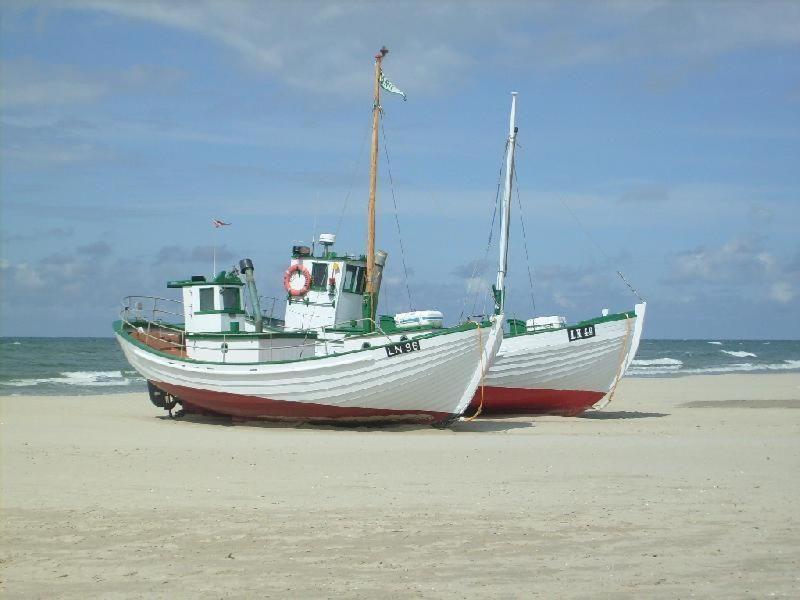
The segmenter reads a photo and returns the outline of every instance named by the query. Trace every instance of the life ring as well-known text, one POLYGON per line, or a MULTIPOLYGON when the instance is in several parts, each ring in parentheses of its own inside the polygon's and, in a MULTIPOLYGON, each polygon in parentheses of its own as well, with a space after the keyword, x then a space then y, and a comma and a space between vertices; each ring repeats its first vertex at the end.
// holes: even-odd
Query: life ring
POLYGON ((284 287, 290 295, 295 297, 305 295, 309 290, 311 286, 311 276, 308 270, 300 263, 297 263, 290 266, 285 273, 284 278, 284 287), (301 289, 296 289, 291 286, 291 281, 292 275, 296 272, 304 276, 304 284, 301 289))

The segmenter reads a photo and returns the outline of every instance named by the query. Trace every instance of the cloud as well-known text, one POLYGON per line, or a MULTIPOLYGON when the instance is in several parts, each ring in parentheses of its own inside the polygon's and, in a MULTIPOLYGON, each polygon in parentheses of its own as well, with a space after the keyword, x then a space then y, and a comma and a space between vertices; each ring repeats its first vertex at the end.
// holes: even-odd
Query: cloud
POLYGON ((3 87, 0 102, 5 109, 18 108, 35 108, 92 103, 111 93, 138 91, 146 90, 149 94, 170 88, 183 79, 184 73, 178 69, 148 65, 133 65, 126 69, 89 71, 73 65, 47 63, 27 58, 0 60, 0 77, 3 87))
POLYGON ((106 241, 98 241, 91 244, 79 246, 76 248, 76 252, 81 255, 82 255, 97 259, 102 258, 108 258, 113 252, 111 247, 106 241))
POLYGON ((62 239, 71 238, 74 234, 74 229, 71 227, 57 227, 44 230, 39 230, 22 233, 7 234, 3 235, 3 240, 7 242, 15 242, 38 241, 62 239))
MULTIPOLYGON (((492 5, 479 2, 393 3, 298 3, 245 1, 221 3, 215 0, 177 1, 78 0, 60 5, 42 4, 49 10, 92 10, 121 18, 145 21, 203 37, 227 48, 253 69, 269 73, 291 87, 348 96, 368 85, 370 74, 367 66, 381 42, 395 51, 386 67, 400 86, 412 84, 417 96, 439 93, 468 81, 469 71, 478 63, 500 68, 553 70, 589 65, 636 61, 651 57, 701 60, 746 47, 791 45, 800 42, 800 4, 789 2, 666 3, 662 1, 574 3, 541 2, 492 5), (374 29, 374 23, 381 23, 381 40, 364 33, 374 29), (499 45, 495 51, 485 50, 490 44, 499 45)), ((91 87, 75 93, 86 95, 100 93, 91 87)))
POLYGON ((669 189, 665 186, 658 184, 652 183, 650 184, 640 184, 632 186, 622 194, 619 200, 620 204, 639 204, 660 203, 667 202, 670 198, 669 189))
POLYGON ((785 305, 795 300, 800 279, 800 270, 794 262, 800 263, 800 255, 792 258, 779 256, 765 248, 766 238, 752 236, 737 238, 716 247, 701 246, 692 250, 676 253, 670 259, 670 270, 662 280, 677 294, 685 291, 705 294, 712 303, 721 300, 728 302, 733 298, 743 303, 746 299, 756 302, 769 301, 785 305))
POLYGON ((769 294, 770 298, 782 304, 786 304, 792 301, 797 295, 795 290, 791 284, 785 281, 779 281, 771 285, 769 294))
POLYGON ((98 81, 76 67, 64 65, 49 65, 26 59, 14 61, 3 60, 0 64, 0 75, 3 85, 3 91, 0 100, 5 108, 24 106, 40 106, 56 104, 60 105, 95 101, 107 93, 111 87, 105 82, 98 81))
MULTIPOLYGON (((189 248, 176 245, 169 245, 163 247, 157 252, 153 262, 154 264, 199 263, 209 264, 213 261, 215 251, 213 245, 202 245, 189 248)), ((229 249, 226 245, 216 246, 216 259, 219 267, 222 261, 229 261, 235 259, 236 254, 229 249)))
POLYGON ((673 255, 671 269, 664 281, 670 284, 717 283, 731 283, 762 280, 774 267, 776 261, 773 255, 763 249, 761 240, 757 238, 738 238, 715 248, 700 246, 692 250, 680 252, 673 255))

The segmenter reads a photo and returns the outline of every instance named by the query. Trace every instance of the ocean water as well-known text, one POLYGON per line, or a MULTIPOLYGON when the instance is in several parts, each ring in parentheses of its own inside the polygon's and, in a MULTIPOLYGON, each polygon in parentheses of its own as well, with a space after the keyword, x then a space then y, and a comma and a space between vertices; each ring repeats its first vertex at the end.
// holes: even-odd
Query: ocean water
MULTIPOLYGON (((7 338, 0 338, 0 395, 73 395, 127 392, 145 392, 146 381, 128 365, 116 341, 112 338, 7 338)), ((800 372, 800 341, 718 340, 643 340, 627 375, 634 377, 671 377, 702 374, 800 372)))

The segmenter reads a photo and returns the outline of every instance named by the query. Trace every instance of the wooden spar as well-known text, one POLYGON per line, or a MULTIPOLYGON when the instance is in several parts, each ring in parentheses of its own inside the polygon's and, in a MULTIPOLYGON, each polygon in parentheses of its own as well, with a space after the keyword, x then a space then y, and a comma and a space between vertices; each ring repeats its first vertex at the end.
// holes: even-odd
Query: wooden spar
POLYGON ((374 318, 375 308, 374 303, 375 253, 375 227, 377 171, 378 165, 378 133, 380 110, 380 80, 382 59, 388 51, 384 46, 375 56, 375 74, 371 157, 368 217, 366 291, 369 295, 371 318, 374 318))

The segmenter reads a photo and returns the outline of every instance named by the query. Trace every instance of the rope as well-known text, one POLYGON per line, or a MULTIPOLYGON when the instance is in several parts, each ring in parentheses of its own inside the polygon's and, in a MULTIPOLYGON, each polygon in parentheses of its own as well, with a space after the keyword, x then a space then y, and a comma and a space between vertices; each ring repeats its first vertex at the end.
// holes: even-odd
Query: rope
MULTIPOLYGON (((603 249, 594 238, 563 199, 559 196, 558 198, 561 203, 567 210, 584 233, 606 259, 610 264, 614 262, 603 249)), ((645 302, 641 295, 637 292, 624 276, 620 270, 616 270, 616 273, 630 290, 641 302, 645 302)))
POLYGON ((513 170, 513 175, 516 185, 516 190, 521 226, 523 237, 523 243, 525 252, 527 269, 530 288, 530 294, 533 312, 535 313, 536 309, 534 294, 534 288, 527 242, 526 232, 523 215, 519 190, 519 186, 516 169, 513 170))
POLYGON ((482 339, 482 328, 479 322, 478 327, 478 339, 480 359, 481 376, 479 385, 480 387, 480 402, 477 411, 472 416, 465 418, 465 422, 470 422, 477 418, 482 412, 484 404, 484 382, 485 378, 484 357, 484 349, 482 339))
POLYGON ((397 205, 395 194, 388 151, 388 146, 383 121, 381 121, 381 130, 383 137, 384 144, 383 144, 387 165, 387 171, 389 178, 391 191, 394 207, 394 215, 398 233, 399 245, 401 254, 401 258, 404 274, 404 279, 409 302, 409 310, 414 310, 412 296, 410 289, 406 264, 403 241, 401 233, 397 205))
POLYGON ((605 408, 612 400, 618 384, 622 377, 625 361, 627 354, 627 344, 630 333, 630 324, 631 318, 626 318, 626 334, 622 344, 620 356, 620 363, 617 374, 611 389, 604 399, 600 399, 602 403, 595 407, 598 410, 605 408))
MULTIPOLYGON (((470 281, 474 280, 479 265, 485 265, 492 242, 498 207, 502 178, 503 166, 505 162, 505 156, 508 149, 508 141, 507 141, 499 169, 495 200, 494 205, 490 229, 487 243, 482 261, 475 261, 472 273, 470 277, 470 281)), ((464 298, 461 312, 457 322, 461 322, 465 312, 467 303, 469 299, 468 293, 464 298)), ((474 314, 478 299, 478 294, 474 291, 474 298, 472 310, 474 314)))
POLYGON ((345 215, 350 197, 352 193, 359 164, 360 164, 368 135, 371 128, 371 120, 369 126, 365 131, 362 139, 358 157, 353 165, 353 171, 351 177, 350 185, 344 201, 343 207, 336 227, 335 234, 338 235, 340 229, 345 215))

